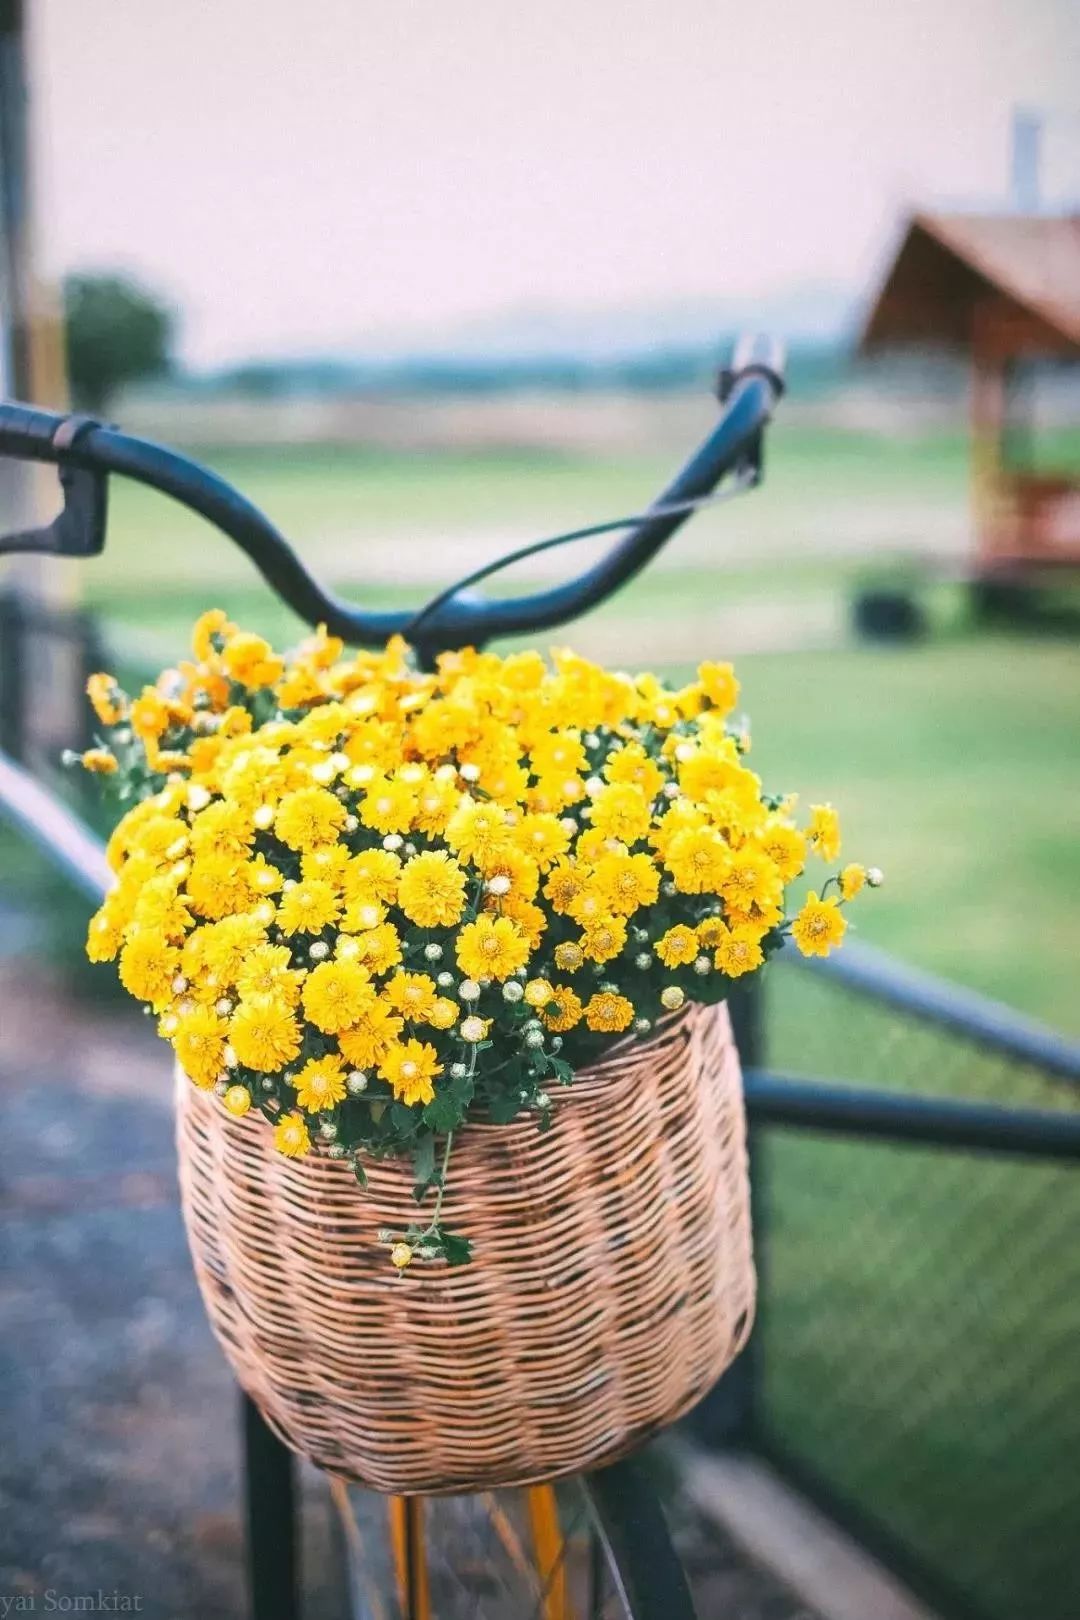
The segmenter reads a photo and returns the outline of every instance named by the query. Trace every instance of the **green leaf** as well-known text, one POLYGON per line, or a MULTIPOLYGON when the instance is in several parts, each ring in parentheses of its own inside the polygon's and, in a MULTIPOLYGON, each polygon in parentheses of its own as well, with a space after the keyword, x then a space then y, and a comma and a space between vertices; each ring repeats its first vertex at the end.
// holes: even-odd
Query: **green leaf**
POLYGON ((368 1179, 364 1167, 358 1159, 353 1160, 353 1169, 354 1175, 358 1183, 362 1187, 366 1187, 368 1183, 368 1179))
POLYGON ((472 1245, 469 1239, 440 1228, 438 1234, 443 1255, 448 1265, 453 1266, 467 1264, 472 1260, 472 1245))
POLYGON ((521 1107, 520 1096, 515 1092, 507 1092, 495 1096, 490 1099, 488 1106, 491 1122, 497 1124, 509 1123, 515 1119, 521 1107))
POLYGON ((422 1201, 435 1174, 435 1138, 433 1133, 423 1132, 418 1136, 413 1157, 415 1180, 413 1196, 417 1204, 422 1201))
POLYGON ((462 1111, 460 1101, 449 1091, 440 1093, 424 1108, 423 1117, 424 1123, 430 1126, 433 1132, 444 1133, 452 1129, 459 1123, 462 1111))

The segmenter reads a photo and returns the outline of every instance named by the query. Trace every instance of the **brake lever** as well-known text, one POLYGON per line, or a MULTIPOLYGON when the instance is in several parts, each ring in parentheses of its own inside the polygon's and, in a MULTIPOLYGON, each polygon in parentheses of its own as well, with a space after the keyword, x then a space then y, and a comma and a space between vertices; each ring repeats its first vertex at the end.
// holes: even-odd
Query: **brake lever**
MULTIPOLYGON (((0 555, 31 554, 84 558, 100 554, 105 546, 107 519, 107 476, 94 470, 61 464, 58 471, 63 500, 62 510, 49 524, 0 536, 0 555)), ((69 450, 83 433, 101 425, 96 419, 81 415, 71 415, 63 419, 53 436, 53 445, 62 450, 69 450)))

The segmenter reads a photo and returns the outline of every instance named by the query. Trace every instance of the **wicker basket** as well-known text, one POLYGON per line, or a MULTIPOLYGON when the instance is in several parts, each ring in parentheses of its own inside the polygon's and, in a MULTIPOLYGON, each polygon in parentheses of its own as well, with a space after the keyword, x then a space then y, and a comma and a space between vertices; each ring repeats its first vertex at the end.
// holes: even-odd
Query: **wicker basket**
POLYGON ((552 1130, 542 1135, 528 1118, 509 1125, 470 1124, 456 1142, 443 1219, 475 1241, 474 1261, 466 1267, 420 1266, 398 1279, 375 1232, 416 1220, 409 1165, 373 1163, 367 1192, 360 1192, 348 1163, 317 1157, 294 1162, 277 1154, 261 1117, 234 1120, 213 1097, 178 1079, 178 1135, 183 1209, 196 1272, 211 1321, 239 1381, 286 1443, 332 1473, 396 1494, 461 1490, 545 1480, 608 1462, 696 1403, 748 1337, 754 1297, 740 1072, 725 1007, 688 1008, 663 1023, 652 1040, 616 1050, 560 1096, 552 1130))

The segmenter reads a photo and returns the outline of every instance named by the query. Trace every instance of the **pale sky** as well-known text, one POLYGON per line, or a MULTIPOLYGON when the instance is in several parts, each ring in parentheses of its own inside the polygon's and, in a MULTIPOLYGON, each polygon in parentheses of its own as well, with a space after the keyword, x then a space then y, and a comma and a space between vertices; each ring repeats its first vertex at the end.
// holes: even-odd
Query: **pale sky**
POLYGON ((586 309, 705 297, 745 297, 806 279, 860 286, 879 263, 901 209, 911 199, 1005 200, 1010 112, 1016 102, 1065 107, 1080 102, 1080 4, 1075 0, 494 0, 168 0, 34 0, 35 116, 40 137, 38 235, 45 268, 127 266, 172 295, 184 310, 183 350, 189 361, 216 362, 262 352, 331 351, 399 330, 438 333, 466 320, 522 306, 586 309))

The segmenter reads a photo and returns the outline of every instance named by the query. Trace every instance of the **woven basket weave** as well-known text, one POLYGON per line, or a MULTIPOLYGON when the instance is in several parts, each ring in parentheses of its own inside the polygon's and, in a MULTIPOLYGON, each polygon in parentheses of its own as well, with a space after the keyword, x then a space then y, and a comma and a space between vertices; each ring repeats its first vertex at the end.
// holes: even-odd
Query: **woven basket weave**
POLYGON ((231 1118, 211 1096, 178 1078, 178 1136, 183 1210, 196 1271, 211 1322, 240 1382, 284 1441, 330 1472, 387 1492, 412 1493, 484 1488, 548 1479, 610 1461, 695 1404, 748 1337, 754 1298, 741 1077, 725 1007, 685 1009, 661 1025, 653 1039, 616 1050, 559 1096, 553 1129, 542 1135, 528 1118, 506 1125, 471 1123, 456 1140, 443 1219, 475 1242, 469 1266, 418 1265, 399 1280, 375 1234, 417 1219, 408 1164, 372 1163, 369 1188, 361 1192, 347 1163, 320 1158, 289 1160, 276 1153, 262 1117, 231 1118))

